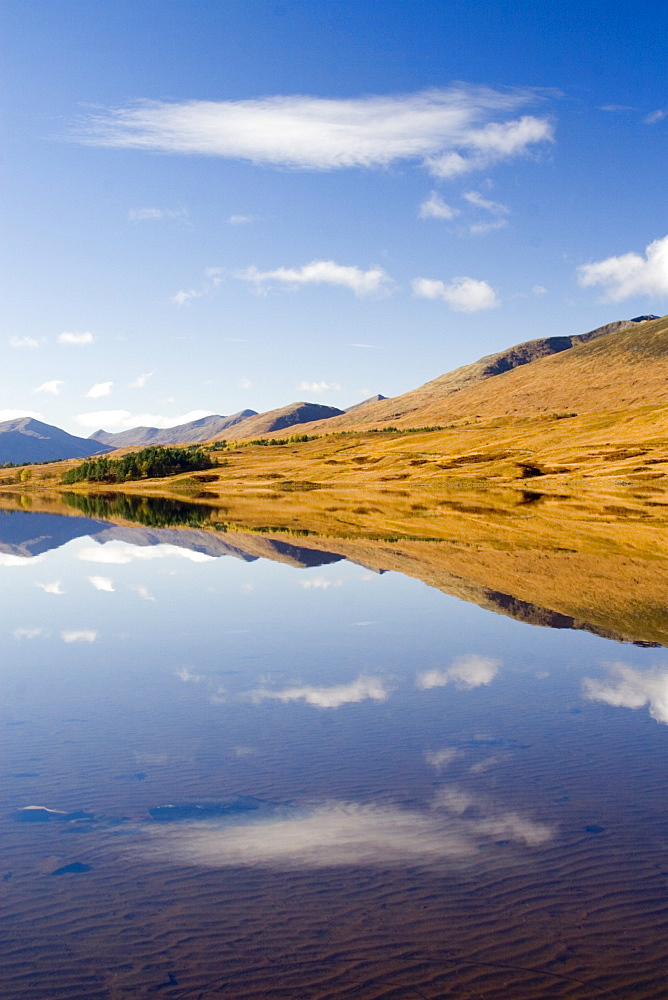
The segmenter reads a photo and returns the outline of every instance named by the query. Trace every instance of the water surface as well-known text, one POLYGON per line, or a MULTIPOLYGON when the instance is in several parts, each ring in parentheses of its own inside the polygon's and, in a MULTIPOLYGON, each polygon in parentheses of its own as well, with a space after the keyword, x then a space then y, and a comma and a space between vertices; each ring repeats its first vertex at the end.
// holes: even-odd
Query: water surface
POLYGON ((545 628, 498 601, 481 607, 396 572, 378 572, 378 559, 350 561, 315 538, 207 532, 191 519, 189 528, 115 526, 103 519, 0 511, 0 576, 3 606, 2 665, 3 998, 209 998, 515 998, 666 997, 666 761, 668 656, 662 646, 617 641, 543 606, 545 628))

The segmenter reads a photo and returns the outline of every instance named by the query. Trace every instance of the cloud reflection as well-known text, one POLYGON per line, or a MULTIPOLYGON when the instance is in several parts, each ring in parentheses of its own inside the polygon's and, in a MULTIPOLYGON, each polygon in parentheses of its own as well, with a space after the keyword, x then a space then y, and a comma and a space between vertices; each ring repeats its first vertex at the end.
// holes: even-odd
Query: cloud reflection
POLYGON ((613 706, 635 709, 648 705, 650 717, 664 724, 668 724, 668 670, 639 671, 619 661, 608 665, 609 677, 603 680, 588 678, 583 679, 583 693, 586 698, 613 706))
POLYGON ((139 546, 112 541, 106 543, 102 546, 92 546, 81 549, 77 554, 77 558, 86 562, 120 565, 129 563, 135 560, 150 560, 174 556, 198 563, 212 561, 215 557, 203 553, 182 548, 178 546, 169 544, 163 544, 148 546, 139 546))
POLYGON ((60 581, 55 581, 51 583, 35 583, 35 586, 47 593, 55 595, 63 595, 65 592, 60 581))
POLYGON ((497 674, 503 660, 471 654, 459 656, 453 659, 451 667, 445 670, 434 669, 422 672, 417 675, 416 681, 418 688, 427 689, 444 686, 452 682, 460 689, 469 689, 490 684, 497 674))
POLYGON ((349 683, 325 687, 302 685, 280 690, 261 688, 249 692, 250 699, 256 704, 266 700, 276 700, 284 703, 301 700, 310 705, 320 708, 337 708, 346 704, 357 703, 367 700, 385 701, 390 693, 384 681, 378 677, 360 675, 357 679, 349 683))
POLYGON ((236 865, 277 868, 316 868, 353 865, 360 866, 457 861, 478 857, 485 846, 494 849, 493 841, 501 837, 527 848, 538 847, 552 839, 555 831, 516 812, 500 811, 485 806, 468 794, 454 789, 444 789, 431 809, 421 810, 337 801, 321 803, 306 809, 285 807, 260 820, 251 818, 244 822, 199 822, 145 828, 152 840, 147 853, 156 857, 215 868, 236 865))
POLYGON ((95 630, 75 630, 67 631, 61 631, 60 636, 65 643, 74 643, 81 642, 92 643, 96 641, 98 634, 95 630))

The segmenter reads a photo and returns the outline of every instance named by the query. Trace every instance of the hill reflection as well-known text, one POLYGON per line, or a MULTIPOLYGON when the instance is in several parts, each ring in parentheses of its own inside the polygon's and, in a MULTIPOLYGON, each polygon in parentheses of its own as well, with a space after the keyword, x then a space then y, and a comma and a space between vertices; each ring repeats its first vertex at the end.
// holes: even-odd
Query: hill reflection
POLYGON ((373 507, 353 507, 350 498, 328 508, 331 518, 323 520, 322 510, 305 508, 301 497, 293 508, 249 502, 245 519, 242 505, 231 508, 174 499, 118 494, 91 495, 65 494, 61 503, 44 502, 45 510, 0 509, 0 558, 21 559, 40 555, 81 536, 90 536, 99 546, 114 540, 134 546, 168 545, 215 558, 230 556, 247 561, 267 559, 306 569, 345 559, 380 573, 392 570, 415 578, 448 594, 528 624, 550 628, 584 630, 615 641, 668 646, 668 555, 663 524, 646 523, 642 511, 627 511, 615 517, 567 498, 513 496, 511 504, 495 498, 441 498, 405 492, 396 497, 373 498, 373 507))

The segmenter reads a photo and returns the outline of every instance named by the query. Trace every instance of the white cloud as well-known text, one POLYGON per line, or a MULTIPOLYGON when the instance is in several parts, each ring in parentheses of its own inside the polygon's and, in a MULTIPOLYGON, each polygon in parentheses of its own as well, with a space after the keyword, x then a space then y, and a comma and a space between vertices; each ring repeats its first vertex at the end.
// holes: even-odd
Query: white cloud
POLYGON ((660 723, 668 724, 668 670, 638 671, 622 662, 609 664, 609 676, 607 680, 585 678, 583 682, 584 694, 588 699, 605 703, 612 706, 636 709, 649 705, 649 715, 660 723))
POLYGON ((489 212, 496 216, 501 216, 510 214, 510 210, 506 205, 484 198, 478 191, 469 191, 464 193, 463 198, 470 204, 476 207, 489 212))
POLYGON ((298 268, 287 268, 283 267, 263 272, 252 266, 235 274, 237 278, 253 283, 260 290, 269 285, 277 283, 295 287, 310 284, 324 284, 349 288, 359 298, 370 296, 381 297, 390 294, 393 281, 382 268, 376 267, 365 271, 355 266, 340 265, 331 260, 317 260, 298 268))
POLYGON ((542 295, 546 293, 547 289, 543 286, 539 284, 535 284, 532 288, 532 293, 535 295, 542 295))
POLYGON ((60 633, 60 636, 63 641, 68 644, 81 642, 92 643, 96 641, 98 634, 95 630, 75 630, 69 631, 65 630, 60 633))
POLYGON ((510 209, 506 205, 484 198, 478 191, 469 191, 464 193, 463 198, 471 205, 475 208, 488 212, 494 217, 492 221, 473 223, 469 225, 468 230, 472 235, 479 235, 500 229, 507 225, 507 217, 510 213, 510 209))
POLYGON ((155 597, 151 594, 146 586, 140 585, 131 585, 129 589, 137 593, 140 599, 151 602, 155 602, 155 597))
POLYGON ((22 337, 12 336, 9 342, 10 346, 17 349, 34 349, 38 347, 38 341, 30 336, 26 336, 22 337))
POLYGON ((497 674, 502 661, 498 659, 471 654, 459 656, 454 658, 450 667, 445 670, 432 669, 418 674, 416 680, 417 686, 423 689, 428 689, 444 686, 452 682, 459 688, 470 689, 489 684, 497 674))
POLYGON ((181 290, 171 297, 170 301, 180 307, 186 304, 193 299, 202 298, 203 292, 193 289, 187 291, 181 290))
POLYGON ((656 124, 664 119, 668 116, 668 112, 663 109, 658 109, 644 116, 643 123, 650 125, 656 124))
POLYGON ((541 101, 545 95, 530 89, 497 90, 459 83, 446 89, 435 89, 407 95, 336 99, 301 96, 280 96, 238 101, 191 101, 181 102, 141 101, 134 104, 89 115, 81 124, 75 139, 94 145, 216 156, 300 169, 377 168, 402 160, 422 162, 435 176, 450 177, 528 152, 537 144, 552 141, 553 129, 549 120, 527 115, 515 120, 510 117, 520 108, 541 101))
POLYGON ((429 198, 420 204, 419 213, 419 218, 432 218, 448 220, 452 219, 460 214, 460 210, 454 208, 445 203, 441 197, 437 192, 432 191, 429 198))
POLYGON ((99 398, 110 394, 113 383, 112 381, 105 382, 94 384, 85 395, 88 398, 99 398))
POLYGON ((238 387, 245 390, 251 388, 252 384, 251 380, 246 377, 242 377, 238 382, 238 387))
POLYGON ((46 593, 57 595, 61 595, 65 593, 59 580, 51 583, 35 583, 35 586, 41 589, 46 593))
POLYGON ((601 286, 607 289, 605 301, 618 302, 636 295, 668 295, 668 235, 647 245, 645 257, 633 252, 578 267, 578 281, 582 287, 601 286))
POLYGON ((599 110, 611 113, 615 113, 635 110, 632 106, 628 106, 616 104, 607 104, 600 107, 599 110))
POLYGON ((19 419, 26 417, 29 417, 35 419, 41 419, 41 414, 35 411, 15 409, 2 409, 0 412, 0 422, 19 419))
POLYGON ((147 208, 130 209, 128 215, 129 221, 156 221, 182 219, 187 219, 189 214, 187 209, 183 208, 177 209, 163 209, 152 207, 145 207, 147 208))
POLYGON ((486 281, 474 279, 469 277, 456 277, 447 286, 443 281, 423 278, 417 278, 412 281, 412 288, 415 296, 431 299, 441 299, 447 302, 454 311, 467 312, 473 312, 497 307, 500 303, 493 288, 486 281))
POLYGON ((228 220, 227 220, 230 225, 241 225, 248 224, 256 220, 258 216, 250 215, 233 214, 229 216, 228 220))
POLYGON ((55 395, 59 394, 64 383, 63 380, 54 379, 43 383, 32 391, 35 393, 47 393, 55 395))
POLYGON ((334 382, 330 383, 324 381, 316 382, 301 381, 298 386, 298 390, 319 394, 332 391, 340 391, 341 387, 339 383, 334 382))
POLYGON ((72 332, 63 332, 57 336, 57 343, 64 345, 86 345, 94 342, 94 338, 91 332, 86 332, 78 333, 72 332))
POLYGON ((132 381, 129 385, 130 388, 144 388, 148 382, 149 379, 153 376, 153 372, 141 373, 133 382, 132 381))
POLYGON ((82 561, 113 565, 121 565, 130 563, 134 560, 150 560, 169 557, 179 557, 194 562, 206 562, 216 558, 207 554, 168 544, 162 544, 151 546, 134 546, 128 543, 116 542, 106 542, 103 546, 87 547, 78 551, 77 558, 82 561))
POLYGON ((328 687, 318 687, 306 685, 298 686, 279 691, 262 688, 248 693, 254 704, 265 700, 276 700, 284 703, 301 700, 310 705, 320 708, 337 708, 343 705, 357 703, 367 700, 385 701, 390 692, 381 678, 360 675, 354 682, 328 687))
POLYGON ((196 410, 172 417, 148 413, 133 413, 127 410, 114 410, 93 411, 76 415, 75 420, 78 425, 96 430, 102 428, 108 432, 129 429, 139 426, 149 426, 163 429, 187 423, 205 416, 213 415, 213 411, 207 410, 196 410))
POLYGON ((115 590, 112 580, 110 578, 101 576, 91 576, 87 579, 95 589, 99 591, 113 593, 115 590))
POLYGON ((12 634, 15 639, 26 639, 30 640, 38 637, 43 634, 43 629, 39 627, 27 628, 29 627, 18 627, 13 630, 12 634))

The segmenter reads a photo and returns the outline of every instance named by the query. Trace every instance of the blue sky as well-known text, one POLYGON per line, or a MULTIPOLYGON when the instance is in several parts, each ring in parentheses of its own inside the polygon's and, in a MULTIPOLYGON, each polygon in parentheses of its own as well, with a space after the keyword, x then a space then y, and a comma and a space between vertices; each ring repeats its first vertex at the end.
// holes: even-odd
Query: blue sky
POLYGON ((4 239, 1 419, 28 412, 81 435, 149 423, 166 426, 209 412, 270 409, 301 398, 346 407, 376 392, 392 396, 486 354, 537 336, 579 333, 617 318, 668 311, 666 9, 663 2, 452 0, 214 0, 114 0, 5 0, 2 6, 4 239))

